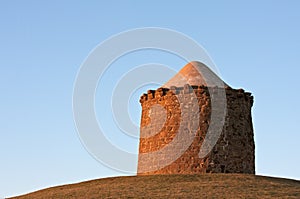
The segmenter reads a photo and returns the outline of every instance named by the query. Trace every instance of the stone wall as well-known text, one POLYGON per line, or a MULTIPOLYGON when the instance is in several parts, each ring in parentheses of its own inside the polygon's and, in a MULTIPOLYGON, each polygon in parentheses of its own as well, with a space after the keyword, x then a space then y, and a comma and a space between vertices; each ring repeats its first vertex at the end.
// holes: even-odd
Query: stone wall
POLYGON ((211 123, 211 99, 209 89, 205 86, 187 86, 179 88, 173 87, 171 89, 161 88, 154 90, 149 90, 147 94, 142 95, 140 101, 142 108, 140 141, 139 148, 138 175, 157 174, 169 174, 182 173, 186 174, 199 173, 246 173, 255 174, 254 151, 254 139, 251 114, 251 108, 253 104, 253 96, 249 93, 241 89, 236 90, 226 86, 225 91, 227 108, 224 126, 215 146, 205 157, 199 158, 199 152, 208 130, 208 128, 211 123), (167 149, 178 133, 180 127, 186 136, 183 136, 180 141, 183 144, 178 144, 171 149, 167 149), (183 111, 185 107, 185 103, 191 106, 189 111, 197 114, 187 114, 183 111), (191 131, 196 127, 195 134, 191 135, 191 131), (152 153, 160 154, 153 158, 152 153), (190 103, 191 99, 196 101, 196 103, 190 103), (190 142, 185 139, 192 139, 190 142))

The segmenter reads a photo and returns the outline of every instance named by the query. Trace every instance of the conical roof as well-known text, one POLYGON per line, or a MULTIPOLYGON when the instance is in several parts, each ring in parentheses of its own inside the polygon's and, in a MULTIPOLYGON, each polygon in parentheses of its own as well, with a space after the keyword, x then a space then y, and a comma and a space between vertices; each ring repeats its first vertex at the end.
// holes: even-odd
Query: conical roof
POLYGON ((166 83, 161 87, 170 88, 171 86, 182 87, 186 84, 188 84, 194 86, 200 86, 202 85, 212 87, 218 86, 216 87, 223 87, 228 85, 222 81, 215 73, 204 64, 200 62, 196 61, 193 61, 184 66, 179 72, 166 83))

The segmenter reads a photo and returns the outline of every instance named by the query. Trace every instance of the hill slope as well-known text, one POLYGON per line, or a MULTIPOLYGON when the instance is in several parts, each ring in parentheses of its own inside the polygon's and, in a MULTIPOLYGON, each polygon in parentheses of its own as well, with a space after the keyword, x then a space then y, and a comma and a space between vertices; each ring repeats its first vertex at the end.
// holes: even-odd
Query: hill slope
POLYGON ((120 177, 100 179, 74 184, 55 187, 42 190, 15 198, 25 199, 28 198, 101 198, 186 198, 213 198, 275 198, 300 198, 300 181, 277 178, 240 174, 199 174, 195 175, 164 175, 142 176, 120 177))

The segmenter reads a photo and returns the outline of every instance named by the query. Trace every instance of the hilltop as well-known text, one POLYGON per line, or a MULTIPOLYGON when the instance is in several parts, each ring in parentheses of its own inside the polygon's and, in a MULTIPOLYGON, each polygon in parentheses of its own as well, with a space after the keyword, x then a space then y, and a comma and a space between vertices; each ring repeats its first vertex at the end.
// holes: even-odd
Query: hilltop
POLYGON ((259 176, 244 174, 197 174, 195 175, 162 175, 140 176, 118 177, 100 179, 45 189, 15 198, 21 199, 44 198, 130 198, 213 198, 296 198, 300 198, 300 181, 278 178, 259 176))

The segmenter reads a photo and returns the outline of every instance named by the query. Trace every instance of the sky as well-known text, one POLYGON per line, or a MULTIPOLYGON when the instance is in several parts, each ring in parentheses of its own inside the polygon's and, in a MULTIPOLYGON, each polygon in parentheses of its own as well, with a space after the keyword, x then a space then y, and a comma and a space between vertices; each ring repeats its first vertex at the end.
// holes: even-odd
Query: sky
MULTIPOLYGON (((223 80, 234 88, 243 88, 254 95, 255 102, 252 110, 256 152, 256 174, 296 179, 300 180, 300 158, 299 154, 300 126, 299 86, 300 62, 300 1, 253 1, 249 2, 233 1, 155 1, 96 1, 32 1, 2 0, 0 4, 0 151, 0 198, 17 195, 52 186, 111 176, 130 175, 107 167, 96 160, 86 151, 78 135, 73 118, 72 99, 75 79, 82 63, 93 49, 100 43, 114 35, 127 30, 146 27, 158 27, 171 29, 182 33, 192 38, 207 50, 217 67, 223 80)), ((102 82, 104 88, 97 90, 95 107, 98 119, 108 118, 105 126, 108 138, 130 152, 137 153, 139 139, 121 139, 117 128, 108 106, 102 107, 101 93, 109 93, 115 84, 123 74, 141 64, 148 63, 162 63, 178 71, 186 63, 181 59, 168 53, 152 50, 135 52, 122 57, 111 66, 111 71, 106 72, 102 82)), ((149 86, 135 90, 129 103, 129 113, 134 123, 139 124, 140 110, 138 100, 140 95, 148 90, 149 86)))

